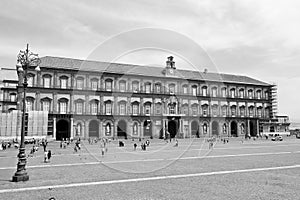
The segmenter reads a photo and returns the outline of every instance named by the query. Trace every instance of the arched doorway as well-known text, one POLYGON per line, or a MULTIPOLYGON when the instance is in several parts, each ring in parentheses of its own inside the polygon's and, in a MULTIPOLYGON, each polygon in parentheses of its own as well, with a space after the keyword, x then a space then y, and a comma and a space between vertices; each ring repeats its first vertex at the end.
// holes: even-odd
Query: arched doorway
POLYGON ((151 120, 145 120, 143 125, 144 131, 144 136, 147 136, 151 137, 152 135, 152 125, 151 120))
POLYGON ((238 136, 237 129, 237 123, 234 121, 232 121, 230 126, 231 128, 231 136, 236 137, 238 136))
POLYGON ((123 120, 122 120, 118 122, 117 131, 117 136, 120 137, 125 137, 123 138, 127 139, 127 132, 126 134, 127 127, 126 129, 127 125, 126 122, 123 120))
POLYGON ((219 134, 219 126, 218 122, 214 121, 213 120, 212 127, 212 135, 214 136, 218 136, 219 134))
POLYGON ((61 140, 65 139, 70 138, 70 125, 68 121, 63 119, 59 120, 56 124, 56 140, 61 140))
POLYGON ((251 137, 255 137, 257 134, 255 127, 255 123, 252 121, 250 121, 250 135, 251 137))
POLYGON ((199 127, 197 121, 193 121, 191 124, 191 132, 192 136, 200 137, 199 136, 199 127))
POLYGON ((89 137, 94 137, 99 138, 99 124, 97 120, 92 120, 91 122, 90 120, 89 127, 89 137))
POLYGON ((177 128, 178 130, 176 121, 172 120, 168 122, 168 131, 169 133, 171 138, 174 138, 175 137, 177 133, 177 128))

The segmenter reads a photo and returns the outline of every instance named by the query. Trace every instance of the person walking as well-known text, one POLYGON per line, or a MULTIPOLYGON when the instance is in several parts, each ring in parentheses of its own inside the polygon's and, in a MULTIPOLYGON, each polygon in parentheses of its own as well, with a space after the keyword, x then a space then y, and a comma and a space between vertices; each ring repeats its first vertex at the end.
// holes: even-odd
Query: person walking
POLYGON ((48 150, 47 157, 49 163, 50 161, 50 159, 52 155, 51 150, 48 150))
POLYGON ((44 163, 47 163, 48 153, 47 151, 44 151, 44 163))

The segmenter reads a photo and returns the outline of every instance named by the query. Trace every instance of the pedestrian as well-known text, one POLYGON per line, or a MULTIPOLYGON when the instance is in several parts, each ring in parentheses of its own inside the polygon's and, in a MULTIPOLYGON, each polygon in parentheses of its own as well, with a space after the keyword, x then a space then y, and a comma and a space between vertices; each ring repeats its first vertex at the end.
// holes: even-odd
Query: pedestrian
POLYGON ((48 160, 49 163, 50 161, 50 159, 52 155, 51 150, 48 150, 47 156, 48 160))
POLYGON ((44 161, 46 164, 48 156, 48 152, 46 151, 44 151, 44 161))
POLYGON ((178 140, 176 139, 174 147, 178 147, 178 140))
POLYGON ((135 142, 133 146, 134 146, 134 152, 136 150, 137 146, 137 144, 135 142))
POLYGON ((64 147, 63 146, 63 141, 61 141, 60 144, 60 148, 64 147))

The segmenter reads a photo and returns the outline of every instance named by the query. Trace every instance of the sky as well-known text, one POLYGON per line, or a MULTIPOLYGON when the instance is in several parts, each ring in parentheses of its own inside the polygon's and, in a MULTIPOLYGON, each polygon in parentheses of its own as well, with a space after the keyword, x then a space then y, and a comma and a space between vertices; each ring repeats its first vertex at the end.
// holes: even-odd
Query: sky
POLYGON ((18 52, 25 49, 28 42, 31 51, 37 53, 41 56, 55 56, 118 62, 145 65, 164 66, 167 56, 173 55, 178 69, 190 69, 202 70, 207 67, 209 71, 245 75, 270 83, 276 83, 278 87, 278 94, 279 114, 288 114, 292 122, 300 122, 300 108, 299 104, 300 94, 298 90, 300 83, 300 0, 191 0, 173 1, 162 0, 158 1, 140 0, 124 0, 120 1, 90 0, 85 1, 73 0, 54 0, 50 1, 30 0, 26 1, 8 0, 0 0, 0 67, 15 67, 18 52))

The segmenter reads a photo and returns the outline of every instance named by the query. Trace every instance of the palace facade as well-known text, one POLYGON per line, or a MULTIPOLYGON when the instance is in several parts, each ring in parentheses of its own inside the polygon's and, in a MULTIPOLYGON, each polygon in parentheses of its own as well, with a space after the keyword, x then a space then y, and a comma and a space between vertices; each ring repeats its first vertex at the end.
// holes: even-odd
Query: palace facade
MULTIPOLYGON (((156 67, 82 60, 47 56, 41 58, 40 71, 36 72, 33 67, 28 70, 28 86, 26 99, 27 105, 27 111, 43 111, 48 112, 48 118, 47 137, 57 139, 82 137, 139 138, 152 137, 161 138, 174 137, 185 138, 190 137, 233 136, 258 136, 261 132, 262 126, 261 122, 270 120, 273 116, 271 92, 273 85, 245 76, 239 76, 235 75, 192 71, 177 69, 172 56, 168 57, 165 68, 156 67)), ((22 105, 22 88, 18 87, 18 105, 22 105)))

